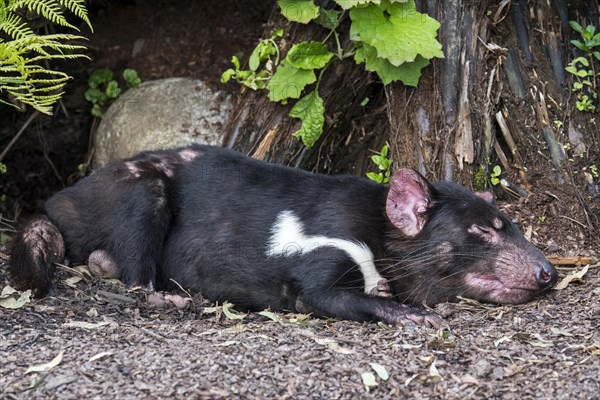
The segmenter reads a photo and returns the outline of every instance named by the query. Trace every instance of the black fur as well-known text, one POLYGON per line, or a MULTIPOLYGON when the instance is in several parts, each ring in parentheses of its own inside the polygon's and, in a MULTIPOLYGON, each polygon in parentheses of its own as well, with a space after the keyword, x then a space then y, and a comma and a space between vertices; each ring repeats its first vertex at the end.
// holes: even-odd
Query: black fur
MULTIPOLYGON (((414 171, 402 170, 395 175, 390 188, 351 176, 325 176, 257 161, 230 150, 206 146, 193 146, 188 148, 144 153, 126 160, 114 162, 52 197, 45 205, 45 214, 61 234, 64 239, 66 259, 74 263, 84 263, 93 251, 102 250, 112 258, 124 283, 159 290, 176 290, 178 285, 201 294, 212 301, 228 300, 240 307, 252 310, 267 308, 307 312, 361 321, 380 320, 395 324, 407 320, 436 324, 439 319, 399 303, 434 303, 451 299, 460 294, 483 300, 513 302, 527 301, 535 293, 550 286, 556 279, 556 273, 540 252, 527 242, 512 222, 491 203, 453 183, 429 183, 414 171), (372 296, 364 292, 364 276, 347 252, 334 246, 326 246, 301 254, 269 255, 268 243, 278 216, 290 210, 302 224, 306 235, 341 239, 366 244, 376 260, 378 270, 389 282, 396 299, 372 296), (513 260, 514 286, 528 291, 518 296, 486 293, 486 280, 502 269, 495 261, 502 257, 513 260), (523 265, 522 259, 534 260, 533 265, 523 265)), ((34 288, 39 296, 47 293, 54 261, 63 255, 48 256, 44 242, 24 240, 31 228, 25 225, 12 243, 11 272, 20 288, 34 288), (43 255, 32 262, 32 253, 43 255)))

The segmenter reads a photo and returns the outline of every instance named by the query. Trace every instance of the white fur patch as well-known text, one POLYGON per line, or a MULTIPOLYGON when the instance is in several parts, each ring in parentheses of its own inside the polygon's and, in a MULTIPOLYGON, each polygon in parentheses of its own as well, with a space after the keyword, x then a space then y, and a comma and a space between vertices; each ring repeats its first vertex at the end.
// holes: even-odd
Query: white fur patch
POLYGON ((365 281, 365 292, 370 293, 372 289, 376 287, 378 282, 383 279, 376 269, 373 254, 366 244, 338 238, 332 238, 324 236, 309 236, 304 233, 304 228, 302 223, 296 215, 290 210, 286 210, 279 214, 276 221, 271 230, 272 234, 268 243, 267 256, 290 256, 300 254, 305 254, 321 247, 333 247, 346 252, 351 259, 358 265, 365 281))
POLYGON ((197 151, 191 148, 187 148, 180 150, 178 153, 181 158, 185 161, 190 161, 194 159, 200 155, 201 154, 197 151))

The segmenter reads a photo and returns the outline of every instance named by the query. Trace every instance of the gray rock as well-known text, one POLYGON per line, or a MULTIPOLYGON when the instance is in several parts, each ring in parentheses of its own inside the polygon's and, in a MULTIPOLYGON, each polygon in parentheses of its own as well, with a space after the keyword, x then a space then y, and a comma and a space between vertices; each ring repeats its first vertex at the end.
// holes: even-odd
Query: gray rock
POLYGON ((102 166, 110 160, 129 157, 141 151, 162 149, 188 145, 194 143, 222 145, 223 139, 222 129, 232 107, 230 96, 223 93, 214 91, 201 81, 187 78, 170 78, 142 83, 138 89, 131 89, 122 94, 109 108, 103 117, 94 137, 94 150, 93 164, 94 168, 102 166))

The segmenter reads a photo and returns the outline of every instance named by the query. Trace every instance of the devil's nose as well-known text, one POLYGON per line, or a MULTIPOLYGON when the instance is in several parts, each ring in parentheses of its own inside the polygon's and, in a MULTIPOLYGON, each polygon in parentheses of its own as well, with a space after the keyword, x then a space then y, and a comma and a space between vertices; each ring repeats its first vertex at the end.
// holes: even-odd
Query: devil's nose
POLYGON ((558 273, 554 267, 549 261, 545 260, 538 265, 536 272, 536 280, 540 288, 541 289, 545 289, 550 287, 554 285, 557 281, 558 277, 558 273))

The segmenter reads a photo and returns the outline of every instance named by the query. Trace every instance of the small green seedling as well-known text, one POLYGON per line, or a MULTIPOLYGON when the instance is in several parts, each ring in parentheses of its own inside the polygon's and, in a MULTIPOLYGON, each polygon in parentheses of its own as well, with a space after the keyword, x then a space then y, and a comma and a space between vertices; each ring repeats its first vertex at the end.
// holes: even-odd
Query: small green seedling
POLYGON ((222 73, 221 78, 222 83, 228 82, 233 79, 246 86, 254 90, 262 89, 266 88, 268 81, 273 74, 274 66, 279 65, 280 52, 276 39, 281 38, 284 32, 284 29, 277 29, 272 34, 270 38, 260 40, 259 43, 252 52, 249 58, 247 70, 241 68, 240 59, 236 56, 231 57, 234 68, 228 69, 222 73), (259 70, 260 65, 263 65, 263 69, 259 70))
POLYGON ((388 157, 389 147, 386 143, 382 148, 379 154, 371 156, 372 161, 378 168, 378 172, 369 172, 365 175, 370 179, 381 184, 388 184, 390 179, 391 173, 391 167, 392 161, 388 157))
MULTIPOLYGON (((107 68, 101 68, 92 72, 88 80, 88 88, 84 95, 87 100, 92 103, 92 108, 91 112, 94 117, 101 118, 109 105, 117 98, 121 95, 122 91, 118 83, 114 78, 113 71, 107 68)), ((139 87, 141 80, 135 70, 131 69, 124 69, 122 76, 127 88, 135 88, 139 87)))
POLYGON ((490 175, 490 181, 492 185, 497 186, 500 182, 501 179, 500 178, 502 171, 501 167, 499 165, 495 165, 490 175))
POLYGON ((596 79, 599 74, 595 72, 595 65, 600 59, 600 33, 596 33, 596 26, 589 24, 585 28, 575 21, 570 21, 569 23, 572 29, 580 34, 580 40, 571 40, 571 44, 586 54, 576 58, 569 63, 565 70, 572 75, 577 80, 573 83, 572 90, 577 96, 576 103, 576 107, 579 111, 592 113, 596 111, 596 106, 594 102, 598 97, 596 79))

